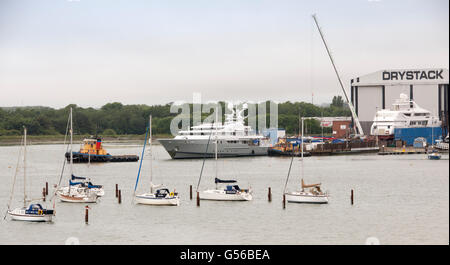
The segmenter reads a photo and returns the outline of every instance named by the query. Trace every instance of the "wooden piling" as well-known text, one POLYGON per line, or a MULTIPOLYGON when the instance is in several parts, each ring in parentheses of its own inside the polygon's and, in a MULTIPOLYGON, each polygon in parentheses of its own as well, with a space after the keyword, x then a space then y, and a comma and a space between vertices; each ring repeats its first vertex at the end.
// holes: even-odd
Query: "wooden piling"
POLYGON ((271 202, 272 201, 271 188, 270 186, 268 189, 268 201, 271 202))
POLYGON ((354 203, 354 191, 352 188, 351 193, 351 205, 355 204, 354 203))
POLYGON ((118 190, 118 203, 121 204, 121 190, 118 190))
POLYGON ((197 204, 198 208, 200 205, 200 201, 199 192, 197 192, 197 204))
POLYGON ((118 184, 115 184, 115 193, 117 199, 118 197, 118 184))
POLYGON ((87 206, 85 206, 85 223, 88 224, 88 211, 89 207, 87 206))
POLYGON ((287 208, 286 207, 286 201, 285 194, 283 194, 283 209, 287 208))
POLYGON ((48 182, 46 182, 45 192, 47 196, 48 194, 48 182))
POLYGON ((44 203, 46 200, 46 191, 45 186, 42 191, 42 195, 44 203))
POLYGON ((190 200, 192 200, 193 196, 192 189, 192 185, 190 185, 190 200))

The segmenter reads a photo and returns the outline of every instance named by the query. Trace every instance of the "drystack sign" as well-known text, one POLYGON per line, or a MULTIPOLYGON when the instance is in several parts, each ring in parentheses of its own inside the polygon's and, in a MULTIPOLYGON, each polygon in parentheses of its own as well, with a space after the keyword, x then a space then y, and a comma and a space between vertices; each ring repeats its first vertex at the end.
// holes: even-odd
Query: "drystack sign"
POLYGON ((396 80, 444 80, 444 78, 443 74, 444 70, 440 69, 441 70, 421 70, 393 71, 383 71, 382 74, 382 80, 387 81, 387 80, 391 81, 396 80))
POLYGON ((449 73, 448 69, 440 68, 430 68, 428 69, 397 69, 383 70, 379 71, 352 79, 352 86, 368 86, 391 85, 416 85, 425 84, 423 85, 434 84, 438 85, 441 84, 448 84, 449 80, 449 73))

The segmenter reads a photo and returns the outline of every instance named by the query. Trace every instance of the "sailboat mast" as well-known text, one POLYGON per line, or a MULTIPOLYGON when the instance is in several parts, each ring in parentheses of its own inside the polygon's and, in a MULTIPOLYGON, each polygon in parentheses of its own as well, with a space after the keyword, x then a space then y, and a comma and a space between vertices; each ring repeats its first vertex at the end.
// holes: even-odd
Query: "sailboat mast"
MULTIPOLYGON (((71 177, 73 174, 73 119, 72 108, 70 108, 70 165, 71 177)), ((70 189, 69 190, 70 192, 70 189)))
POLYGON ((301 144, 301 161, 302 173, 301 177, 303 178, 304 174, 304 167, 303 163, 304 157, 303 145, 304 139, 304 119, 302 116, 302 127, 301 144))
POLYGON ((26 146, 27 140, 27 130, 25 126, 24 129, 24 207, 26 207, 26 152, 27 144, 26 146))
POLYGON ((150 159, 150 192, 153 193, 153 189, 152 174, 152 115, 150 115, 149 120, 149 139, 150 151, 149 155, 150 159))
POLYGON ((215 133, 215 166, 215 175, 216 179, 218 175, 218 165, 217 167, 218 159, 218 135, 217 131, 218 123, 218 107, 216 107, 216 113, 215 126, 216 124, 215 133))

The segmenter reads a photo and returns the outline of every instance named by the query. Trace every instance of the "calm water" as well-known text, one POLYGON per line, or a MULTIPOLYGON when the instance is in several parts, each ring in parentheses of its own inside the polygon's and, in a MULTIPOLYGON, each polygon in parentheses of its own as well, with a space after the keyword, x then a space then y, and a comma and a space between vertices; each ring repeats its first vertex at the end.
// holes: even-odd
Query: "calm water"
MULTIPOLYGON (((56 202, 56 217, 53 223, 31 223, 1 220, 0 231, 0 244, 64 244, 69 237, 77 237, 81 244, 365 244, 367 237, 375 237, 383 244, 449 244, 449 167, 448 154, 439 161, 428 161, 424 155, 381 156, 375 154, 354 156, 314 157, 304 159, 304 178, 307 183, 322 182, 323 188, 331 193, 330 203, 326 205, 310 205, 288 204, 284 211, 280 200, 291 158, 262 157, 222 159, 218 163, 219 178, 237 178, 241 187, 251 186, 254 191, 254 200, 249 202, 223 202, 201 201, 201 207, 196 207, 195 200, 189 201, 189 185, 197 185, 202 160, 172 160, 161 146, 154 146, 153 174, 155 183, 163 183, 179 192, 182 204, 178 207, 156 207, 132 204, 132 196, 139 163, 74 164, 75 175, 91 177, 95 183, 104 185, 107 194, 95 204, 90 204, 89 226, 84 223, 84 204, 75 204, 56 202), (122 190, 122 204, 118 204, 114 194, 116 182, 122 190), (267 200, 267 188, 272 186, 273 200, 270 204, 267 200), (355 189, 355 205, 350 205, 350 190, 355 189)), ((58 181, 65 147, 61 145, 35 145, 28 147, 28 189, 33 197, 38 197, 47 180, 50 186, 58 181)), ((19 150, 18 146, 0 147, 0 209, 3 217, 6 211, 19 150)), ((111 154, 141 154, 141 145, 104 145, 111 154)), ((200 188, 214 187, 214 160, 207 160, 200 188)), ((300 184, 301 162, 296 157, 288 187, 292 190, 300 184)), ((20 170, 13 201, 13 207, 20 206, 23 193, 23 178, 20 170)), ((138 190, 143 192, 149 185, 149 160, 144 158, 142 177, 138 190)), ((68 181, 68 170, 62 179, 65 185, 68 181)))

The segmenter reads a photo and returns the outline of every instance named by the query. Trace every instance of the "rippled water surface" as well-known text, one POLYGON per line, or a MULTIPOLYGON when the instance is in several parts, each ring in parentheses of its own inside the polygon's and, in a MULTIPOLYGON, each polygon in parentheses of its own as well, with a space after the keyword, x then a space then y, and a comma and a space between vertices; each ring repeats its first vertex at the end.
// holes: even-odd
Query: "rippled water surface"
MULTIPOLYGON (((153 170, 154 182, 164 184, 180 193, 182 204, 178 207, 156 207, 133 204, 132 197, 139 163, 74 164, 75 175, 91 177, 94 183, 104 185, 106 193, 96 204, 90 204, 89 226, 84 223, 84 204, 75 204, 56 202, 56 216, 53 223, 29 223, 2 219, 0 227, 0 244, 64 244, 69 237, 76 237, 81 244, 365 244, 367 237, 376 237, 381 244, 449 244, 449 168, 448 153, 439 161, 430 161, 423 155, 380 156, 375 154, 362 155, 304 158, 304 178, 306 183, 321 182, 324 189, 331 193, 329 205, 311 205, 289 204, 283 211, 281 198, 291 158, 267 157, 231 158, 218 160, 218 176, 224 178, 237 178, 241 187, 251 186, 254 191, 254 200, 249 202, 224 202, 202 201, 198 208, 194 200, 189 200, 189 185, 196 186, 202 164, 202 159, 184 160, 172 160, 161 146, 154 145, 153 170), (115 194, 116 182, 122 191, 122 204, 118 204, 115 194), (350 190, 355 189, 355 205, 350 204, 350 190), (267 200, 268 186, 272 188, 272 203, 267 200)), ((28 145, 27 189, 31 197, 39 197, 46 181, 51 186, 58 182, 65 150, 64 145, 28 145)), ((0 147, 0 209, 3 217, 6 212, 20 146, 0 147)), ((138 145, 106 144, 105 148, 112 154, 141 154, 142 147, 138 145)), ((214 160, 207 160, 199 189, 214 187, 215 165, 214 160)), ((299 186, 301 173, 301 161, 296 157, 287 189, 293 190, 299 186)), ((23 197, 23 170, 19 169, 12 206, 19 207, 23 197)), ((149 161, 147 156, 144 160, 138 192, 146 191, 149 186, 149 161)), ((62 182, 68 183, 69 174, 67 166, 62 182)), ((53 205, 47 198, 47 206, 53 205)))

